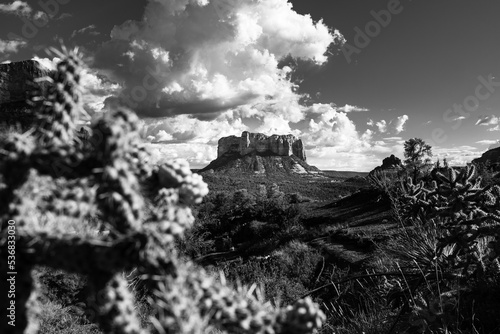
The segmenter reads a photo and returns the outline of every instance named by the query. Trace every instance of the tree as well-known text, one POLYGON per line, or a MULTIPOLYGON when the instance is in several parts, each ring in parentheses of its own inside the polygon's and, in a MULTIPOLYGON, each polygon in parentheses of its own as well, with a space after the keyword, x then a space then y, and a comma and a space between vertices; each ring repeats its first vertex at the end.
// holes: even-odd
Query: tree
POLYGON ((417 181, 417 177, 422 167, 430 162, 430 157, 432 157, 432 148, 430 145, 426 144, 424 140, 420 138, 411 138, 404 143, 404 155, 406 159, 405 162, 406 167, 413 172, 413 181, 416 182, 417 181))

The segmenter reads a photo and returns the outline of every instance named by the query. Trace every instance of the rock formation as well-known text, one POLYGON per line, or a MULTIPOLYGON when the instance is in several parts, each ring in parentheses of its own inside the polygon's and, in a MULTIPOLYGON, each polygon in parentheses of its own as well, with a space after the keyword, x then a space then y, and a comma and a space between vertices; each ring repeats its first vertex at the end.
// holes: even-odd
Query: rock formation
POLYGON ((373 170, 370 173, 370 174, 376 171, 382 170, 393 171, 401 169, 403 167, 402 163, 400 159, 393 155, 390 155, 392 156, 383 159, 382 164, 382 165, 377 167, 373 170))
POLYGON ((34 79, 45 77, 50 75, 50 71, 40 68, 38 61, 30 60, 4 64, 0 64, 0 123, 14 126, 18 124, 24 127, 28 127, 33 123, 35 119, 33 115, 30 111, 33 107, 26 102, 31 97, 30 95, 33 89, 45 90, 48 84, 40 83, 34 83, 34 79))
POLYGON ((315 167, 311 166, 306 163, 306 156, 304 146, 301 140, 292 135, 275 135, 269 136, 259 133, 251 133, 244 131, 240 137, 235 136, 223 137, 218 142, 218 157, 199 172, 219 172, 239 174, 245 173, 262 174, 284 173, 289 174, 316 174, 320 171, 315 167))
POLYGON ((489 168, 495 171, 500 171, 500 147, 496 147, 496 148, 491 149, 482 154, 482 156, 473 160, 472 159, 472 163, 477 164, 485 164, 489 165, 489 168))
POLYGON ((250 133, 246 131, 242 133, 241 137, 234 136, 224 137, 218 141, 218 158, 219 158, 225 155, 233 155, 245 156, 254 153, 260 155, 289 156, 293 155, 306 162, 306 156, 303 144, 301 140, 292 135, 275 135, 269 136, 259 133, 250 133))

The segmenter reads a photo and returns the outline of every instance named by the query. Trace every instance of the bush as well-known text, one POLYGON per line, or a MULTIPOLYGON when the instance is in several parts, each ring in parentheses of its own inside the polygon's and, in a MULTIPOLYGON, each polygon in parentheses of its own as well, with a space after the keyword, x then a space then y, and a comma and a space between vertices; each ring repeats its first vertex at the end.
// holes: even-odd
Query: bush
POLYGON ((211 240, 227 240, 213 243, 214 247, 206 251, 226 251, 239 243, 263 243, 271 239, 282 239, 290 238, 301 231, 300 217, 302 209, 296 204, 291 202, 290 197, 281 192, 276 184, 267 187, 263 185, 254 194, 245 189, 241 189, 230 193, 220 193, 210 196, 197 208, 196 221, 190 236, 194 238, 190 242, 191 246, 186 246, 186 249, 193 249, 195 244, 205 244, 211 240))
POLYGON ((266 256, 252 257, 247 261, 240 260, 236 263, 230 263, 223 266, 224 273, 229 278, 240 281, 246 284, 256 283, 258 285, 263 287, 268 297, 273 295, 275 302, 289 303, 298 299, 310 289, 312 288, 311 283, 314 279, 314 275, 317 264, 321 261, 321 255, 318 251, 299 241, 291 241, 280 248, 275 250, 266 256))

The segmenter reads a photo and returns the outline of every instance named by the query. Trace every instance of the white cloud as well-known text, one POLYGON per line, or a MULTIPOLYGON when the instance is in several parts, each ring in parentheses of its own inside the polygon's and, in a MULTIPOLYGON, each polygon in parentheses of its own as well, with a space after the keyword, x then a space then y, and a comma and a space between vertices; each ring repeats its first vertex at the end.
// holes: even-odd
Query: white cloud
POLYGON ((5 53, 16 53, 18 52, 20 48, 24 47, 28 44, 24 41, 18 40, 8 40, 10 41, 0 39, 0 54, 5 53))
POLYGON ((155 137, 156 141, 160 141, 157 135, 162 134, 168 135, 169 141, 184 143, 186 142, 191 143, 217 145, 217 141, 222 137, 232 135, 239 135, 248 128, 243 124, 239 118, 232 118, 231 112, 227 112, 220 115, 215 119, 209 122, 190 117, 187 115, 180 115, 176 117, 161 119, 145 119, 146 135, 155 137))
POLYGON ((454 166, 464 166, 469 163, 474 159, 480 157, 484 150, 479 150, 475 147, 466 145, 462 146, 452 147, 442 147, 436 146, 432 148, 433 154, 433 160, 437 160, 438 158, 441 160, 446 159, 449 165, 454 166))
POLYGON ((500 122, 500 118, 494 115, 486 115, 479 117, 479 118, 475 125, 489 126, 490 125, 498 125, 500 122))
MULTIPOLYGON (((96 70, 88 69, 84 69, 81 74, 80 81, 83 91, 83 95, 82 99, 86 110, 91 115, 104 109, 105 105, 105 100, 110 97, 117 94, 120 90, 121 86, 108 80, 103 76, 99 74, 96 70)), ((36 56, 32 59, 37 61, 44 68, 54 71, 60 59, 56 57, 52 59, 46 58, 40 58, 36 56)))
POLYGON ((88 26, 87 26, 78 30, 74 30, 71 35, 72 39, 73 38, 78 35, 87 34, 94 35, 98 35, 101 33, 95 30, 98 28, 93 24, 88 26))
POLYGON ((478 144, 485 145, 490 145, 495 144, 499 141, 495 140, 483 140, 475 142, 478 144))
POLYGON ((345 113, 352 112, 360 112, 369 111, 369 109, 356 106, 347 104, 345 106, 341 107, 337 107, 336 109, 340 111, 347 112, 345 113))
POLYGON ((382 133, 386 133, 387 131, 387 122, 384 120, 382 120, 376 123, 375 124, 378 129, 379 132, 382 133))
MULTIPOLYGON (((394 129, 396 134, 398 134, 404 131, 404 127, 409 118, 408 115, 404 115, 397 117, 393 124, 394 129)), ((391 122, 392 124, 392 121, 391 122)))
POLYGON ((500 131, 500 126, 498 125, 492 128, 490 128, 486 131, 500 131))
POLYGON ((33 11, 31 7, 27 2, 16 0, 9 4, 0 4, 0 13, 11 14, 13 14, 19 16, 24 16, 29 17, 33 11))
POLYGON ((173 136, 169 134, 164 130, 160 130, 155 137, 155 141, 160 142, 173 140, 173 136))
POLYGON ((21 17, 25 17, 32 20, 41 21, 45 22, 49 19, 46 13, 42 11, 33 11, 32 7, 26 2, 17 0, 9 4, 0 4, 0 13, 14 15, 21 17))
POLYGON ((488 150, 489 150, 500 147, 500 140, 495 141, 497 142, 491 144, 488 148, 488 150))
POLYGON ((367 125, 372 126, 376 126, 379 132, 382 133, 394 134, 398 134, 404 131, 405 129, 405 125, 409 118, 408 115, 403 115, 398 117, 387 122, 386 120, 381 120, 375 123, 371 118, 367 124, 367 125))
POLYGON ((188 161, 191 168, 201 168, 206 166, 217 157, 217 150, 215 146, 204 144, 187 144, 183 143, 177 144, 169 144, 151 143, 146 145, 152 154, 151 163, 159 164, 176 159, 182 159, 188 161))
POLYGON ((146 7, 142 21, 128 21, 112 30, 111 38, 96 55, 96 66, 109 70, 117 81, 124 82, 125 95, 132 95, 134 89, 145 87, 144 82, 149 83, 146 96, 137 100, 138 106, 133 108, 141 115, 157 117, 168 117, 180 114, 191 114, 203 119, 205 114, 216 113, 247 105, 259 105, 260 117, 264 113, 276 113, 286 119, 295 121, 301 118, 297 113, 300 96, 294 92, 296 87, 289 79, 291 68, 278 68, 279 61, 288 55, 321 64, 327 61, 327 49, 333 42, 342 42, 342 35, 328 28, 322 21, 314 22, 310 16, 298 14, 287 0, 254 1, 238 0, 231 2, 224 0, 201 1, 187 0, 150 0, 146 7))
POLYGON ((482 141, 478 141, 475 143, 482 145, 489 145, 488 150, 489 150, 500 147, 500 140, 480 140, 482 141))

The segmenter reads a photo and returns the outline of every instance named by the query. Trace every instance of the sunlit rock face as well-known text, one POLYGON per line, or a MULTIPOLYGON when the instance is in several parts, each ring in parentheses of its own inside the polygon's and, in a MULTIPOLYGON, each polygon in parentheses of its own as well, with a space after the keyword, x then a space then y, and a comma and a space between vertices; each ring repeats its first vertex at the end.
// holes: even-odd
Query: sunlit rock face
POLYGON ((201 172, 214 173, 214 172, 234 175, 250 174, 263 175, 275 175, 280 174, 295 175, 314 176, 321 172, 319 169, 313 166, 307 165, 305 151, 303 142, 299 139, 292 135, 274 135, 268 136, 261 133, 252 133, 244 131, 240 137, 236 136, 230 136, 221 138, 218 142, 218 157, 207 166, 199 171, 201 172))
POLYGON ((49 70, 41 68, 37 62, 33 60, 25 60, 27 61, 14 62, 6 64, 0 64, 0 122, 2 125, 28 127, 35 122, 35 115, 30 111, 34 108, 26 102, 31 98, 32 91, 39 89, 43 91, 47 87, 47 83, 36 83, 35 79, 49 76, 51 74, 49 70))
POLYGON ((277 135, 267 136, 261 133, 252 133, 244 131, 240 137, 234 136, 224 137, 219 140, 218 145, 218 158, 219 158, 225 155, 234 155, 245 156, 255 153, 261 155, 288 156, 293 155, 306 162, 306 156, 303 144, 301 140, 292 135, 277 135))

